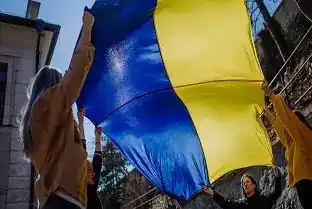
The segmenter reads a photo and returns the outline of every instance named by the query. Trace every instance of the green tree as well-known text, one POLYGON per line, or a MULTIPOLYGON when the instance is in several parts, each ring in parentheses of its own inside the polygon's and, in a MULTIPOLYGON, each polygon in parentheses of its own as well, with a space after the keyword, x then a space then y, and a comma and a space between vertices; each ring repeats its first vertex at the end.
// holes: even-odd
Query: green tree
POLYGON ((158 193, 156 189, 147 181, 145 177, 140 174, 139 173, 136 169, 134 169, 126 176, 125 177, 122 184, 123 196, 122 194, 121 199, 122 207, 125 209, 129 209, 134 208, 140 205, 140 209, 148 209, 150 204, 143 204, 147 201, 153 198, 158 193))
POLYGON ((290 55, 291 51, 289 48, 285 39, 281 25, 271 16, 268 9, 265 4, 265 1, 271 1, 276 2, 276 0, 246 0, 246 4, 250 12, 251 19, 254 30, 257 33, 259 29, 259 25, 263 25, 264 24, 267 29, 268 30, 280 53, 282 59, 284 63, 290 55))
POLYGON ((114 208, 120 208, 120 198, 123 192, 121 186, 122 179, 128 174, 127 169, 129 164, 120 152, 111 141, 106 138, 105 143, 103 147, 103 161, 101 174, 100 178, 99 189, 99 193, 103 208, 103 209, 114 208))

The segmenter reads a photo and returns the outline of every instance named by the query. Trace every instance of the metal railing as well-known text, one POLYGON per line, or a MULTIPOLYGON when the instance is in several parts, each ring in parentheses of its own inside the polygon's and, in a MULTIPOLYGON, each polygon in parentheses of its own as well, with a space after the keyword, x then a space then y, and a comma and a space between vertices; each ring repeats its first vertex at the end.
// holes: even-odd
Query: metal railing
POLYGON ((122 206, 122 208, 126 208, 128 206, 132 204, 141 198, 151 193, 152 192, 157 190, 158 189, 154 188, 152 189, 140 196, 126 204, 127 205, 122 206))
POLYGON ((280 74, 285 68, 299 48, 308 35, 312 29, 312 24, 310 27, 303 37, 293 51, 285 62, 274 77, 270 83, 269 86, 272 86, 275 81, 280 74))

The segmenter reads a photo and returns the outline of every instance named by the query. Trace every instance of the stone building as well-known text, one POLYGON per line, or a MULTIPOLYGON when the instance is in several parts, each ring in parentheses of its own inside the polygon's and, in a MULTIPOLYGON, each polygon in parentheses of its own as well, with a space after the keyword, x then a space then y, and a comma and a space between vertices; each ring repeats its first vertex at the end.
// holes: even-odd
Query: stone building
POLYGON ((40 3, 29 1, 25 17, 21 17, 0 13, 0 209, 20 209, 33 208, 36 204, 33 191, 34 171, 31 165, 25 160, 21 151, 22 146, 18 138, 18 127, 17 118, 26 99, 26 93, 27 85, 30 79, 41 66, 50 64, 53 53, 59 34, 60 26, 37 20, 38 12, 39 14, 40 3))

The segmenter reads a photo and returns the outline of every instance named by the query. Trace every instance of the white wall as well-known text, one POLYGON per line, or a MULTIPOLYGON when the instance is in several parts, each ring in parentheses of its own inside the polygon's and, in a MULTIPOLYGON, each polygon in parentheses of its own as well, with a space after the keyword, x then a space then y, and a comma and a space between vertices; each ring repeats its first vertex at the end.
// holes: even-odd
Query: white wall
POLYGON ((5 62, 9 64, 6 93, 5 110, 3 124, 4 126, 0 126, 0 209, 28 209, 30 177, 30 164, 25 161, 21 152, 22 146, 18 138, 17 118, 22 106, 25 102, 27 85, 30 79, 35 73, 37 32, 32 28, 24 27, 0 23, 0 62, 5 62))

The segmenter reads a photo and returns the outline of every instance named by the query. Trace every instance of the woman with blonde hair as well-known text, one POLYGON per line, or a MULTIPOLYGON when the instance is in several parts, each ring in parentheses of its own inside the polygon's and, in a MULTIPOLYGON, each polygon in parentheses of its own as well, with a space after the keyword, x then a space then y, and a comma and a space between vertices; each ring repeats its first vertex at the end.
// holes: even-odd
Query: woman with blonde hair
POLYGON ((69 69, 64 78, 58 69, 46 66, 39 70, 29 85, 28 94, 28 101, 21 115, 20 132, 22 141, 24 145, 23 150, 26 156, 30 159, 39 175, 35 185, 36 194, 39 200, 39 208, 50 209, 58 208, 56 209, 86 208, 87 198, 87 183, 88 179, 87 166, 87 153, 83 147, 76 123, 73 117, 72 107, 79 95, 91 65, 93 58, 94 48, 90 42, 92 29, 94 18, 89 12, 85 12, 83 16, 83 27, 81 35, 72 57, 69 69))

